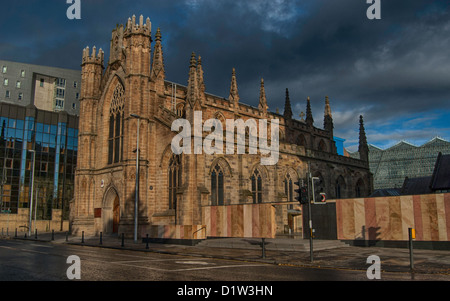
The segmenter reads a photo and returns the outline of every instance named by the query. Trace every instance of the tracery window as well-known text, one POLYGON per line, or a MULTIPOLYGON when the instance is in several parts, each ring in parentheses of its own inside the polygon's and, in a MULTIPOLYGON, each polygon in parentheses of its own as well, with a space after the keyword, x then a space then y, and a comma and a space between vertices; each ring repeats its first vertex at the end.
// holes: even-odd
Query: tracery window
POLYGON ((169 162, 168 172, 169 202, 169 209, 176 209, 177 201, 177 189, 181 187, 181 175, 182 171, 181 166, 181 157, 178 155, 173 155, 170 161, 169 162))
POLYGON ((211 205, 224 205, 224 174, 222 169, 220 165, 218 163, 213 170, 211 174, 211 205))
POLYGON ((118 163, 122 160, 123 148, 124 117, 124 89, 122 85, 118 84, 114 91, 110 109, 109 131, 108 144, 108 164, 118 163))
POLYGON ((262 178, 258 170, 256 168, 251 178, 252 192, 253 199, 253 203, 262 203, 262 178))

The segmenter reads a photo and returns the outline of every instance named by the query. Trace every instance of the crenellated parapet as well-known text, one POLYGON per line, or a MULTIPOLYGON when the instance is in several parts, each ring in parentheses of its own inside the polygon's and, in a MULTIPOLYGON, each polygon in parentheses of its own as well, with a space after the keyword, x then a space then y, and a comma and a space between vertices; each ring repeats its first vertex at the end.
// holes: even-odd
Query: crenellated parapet
POLYGON ((132 18, 128 18, 127 25, 125 29, 124 34, 126 36, 132 34, 139 34, 144 35, 150 37, 151 35, 151 23, 149 18, 147 18, 145 24, 144 21, 144 17, 141 15, 139 18, 139 23, 136 23, 136 16, 134 15, 133 14, 132 18))
POLYGON ((82 62, 82 66, 85 64, 97 64, 102 66, 103 68, 104 64, 104 53, 102 49, 100 48, 98 53, 96 53, 96 47, 94 46, 92 50, 92 53, 90 53, 90 49, 91 48, 87 47, 83 49, 82 62))

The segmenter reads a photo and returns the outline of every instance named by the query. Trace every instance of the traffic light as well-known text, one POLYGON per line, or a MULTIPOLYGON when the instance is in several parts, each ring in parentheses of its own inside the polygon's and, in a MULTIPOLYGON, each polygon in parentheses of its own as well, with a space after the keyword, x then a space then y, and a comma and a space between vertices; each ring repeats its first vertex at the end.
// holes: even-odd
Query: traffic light
POLYGON ((300 204, 301 202, 301 194, 302 196, 301 187, 301 182, 299 181, 295 181, 297 182, 294 182, 295 187, 294 192, 298 193, 297 194, 295 198, 300 204))
POLYGON ((300 203, 303 204, 307 204, 308 200, 308 192, 306 188, 307 187, 302 187, 301 190, 301 199, 300 203))
POLYGON ((294 198, 301 204, 307 204, 307 200, 308 198, 307 194, 307 190, 305 186, 303 184, 303 180, 301 181, 294 182, 294 184, 296 187, 296 189, 294 190, 297 194, 298 195, 294 198))

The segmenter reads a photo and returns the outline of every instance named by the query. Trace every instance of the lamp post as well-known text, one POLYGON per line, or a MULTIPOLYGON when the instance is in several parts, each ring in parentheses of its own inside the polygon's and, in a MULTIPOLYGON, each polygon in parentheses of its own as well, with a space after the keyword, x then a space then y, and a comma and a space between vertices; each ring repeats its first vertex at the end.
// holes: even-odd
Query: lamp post
POLYGON ((134 118, 137 118, 137 133, 136 164, 136 176, 135 201, 135 206, 134 227, 134 242, 137 243, 138 222, 138 211, 139 191, 139 132, 140 122, 141 116, 134 114, 129 115, 134 118))
POLYGON ((33 200, 34 182, 35 164, 36 151, 34 150, 29 150, 33 155, 33 159, 31 175, 31 188, 29 210, 29 222, 28 233, 28 237, 31 237, 32 216, 33 204, 33 200))

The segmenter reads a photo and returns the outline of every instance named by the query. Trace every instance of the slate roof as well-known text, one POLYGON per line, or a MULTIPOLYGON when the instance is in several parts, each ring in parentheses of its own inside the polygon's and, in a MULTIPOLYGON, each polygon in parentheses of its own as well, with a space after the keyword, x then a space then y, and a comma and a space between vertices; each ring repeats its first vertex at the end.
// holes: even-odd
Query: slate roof
POLYGON ((406 177, 401 190, 401 195, 408 195, 425 194, 432 193, 439 190, 450 190, 450 155, 442 155, 442 153, 439 153, 436 161, 434 170, 431 176, 424 177, 410 178, 406 177))

